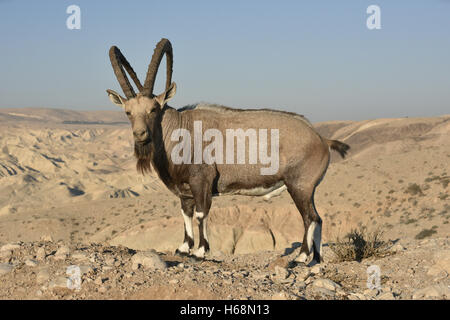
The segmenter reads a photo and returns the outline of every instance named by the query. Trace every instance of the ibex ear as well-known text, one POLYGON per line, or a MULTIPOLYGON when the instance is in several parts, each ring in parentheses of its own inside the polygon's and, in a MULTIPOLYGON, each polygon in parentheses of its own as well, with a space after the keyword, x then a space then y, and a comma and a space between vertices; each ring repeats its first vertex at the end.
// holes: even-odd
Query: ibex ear
POLYGON ((168 101, 175 95, 176 91, 176 83, 174 82, 172 82, 170 86, 165 92, 161 94, 156 97, 156 100, 160 105, 162 108, 166 103, 168 101))
POLYGON ((108 94, 109 99, 115 104, 123 108, 125 107, 125 103, 127 100, 123 97, 121 96, 116 92, 112 90, 108 89, 109 90, 106 90, 108 94))

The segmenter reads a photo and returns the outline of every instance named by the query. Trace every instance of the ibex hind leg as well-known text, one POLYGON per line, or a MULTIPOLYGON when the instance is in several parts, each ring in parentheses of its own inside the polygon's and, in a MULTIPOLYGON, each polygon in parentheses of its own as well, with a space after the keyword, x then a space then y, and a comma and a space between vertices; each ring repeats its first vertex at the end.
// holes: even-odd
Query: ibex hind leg
POLYGON ((314 193, 315 185, 308 189, 304 185, 298 188, 298 184, 288 184, 288 190, 302 217, 304 224, 304 234, 302 246, 300 250, 300 255, 294 260, 297 262, 306 263, 309 255, 313 252, 313 259, 312 264, 323 262, 322 255, 322 244, 321 240, 322 228, 322 220, 315 209, 314 202, 314 193))

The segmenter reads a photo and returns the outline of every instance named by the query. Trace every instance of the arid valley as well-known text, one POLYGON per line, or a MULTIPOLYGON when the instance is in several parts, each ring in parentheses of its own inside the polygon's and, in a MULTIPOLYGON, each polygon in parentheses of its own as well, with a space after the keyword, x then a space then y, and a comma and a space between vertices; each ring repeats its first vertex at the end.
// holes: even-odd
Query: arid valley
POLYGON ((352 147, 344 161, 334 152, 326 175, 316 192, 316 207, 323 220, 324 263, 312 267, 290 263, 303 236, 303 222, 287 191, 271 199, 230 195, 215 198, 209 217, 209 237, 212 251, 204 261, 173 255, 183 239, 183 223, 179 202, 154 175, 143 176, 136 171, 131 128, 124 113, 111 111, 76 111, 52 109, 0 109, 0 299, 355 299, 450 299, 450 200, 449 196, 450 170, 450 115, 428 118, 404 118, 357 121, 333 121, 313 124, 324 137, 342 140, 352 147), (382 232, 382 238, 388 245, 385 254, 356 261, 341 261, 331 245, 354 230, 362 227, 369 232, 382 232), (82 274, 80 291, 67 288, 67 266, 78 265, 82 274), (381 289, 367 288, 367 267, 377 265, 381 272, 381 289))

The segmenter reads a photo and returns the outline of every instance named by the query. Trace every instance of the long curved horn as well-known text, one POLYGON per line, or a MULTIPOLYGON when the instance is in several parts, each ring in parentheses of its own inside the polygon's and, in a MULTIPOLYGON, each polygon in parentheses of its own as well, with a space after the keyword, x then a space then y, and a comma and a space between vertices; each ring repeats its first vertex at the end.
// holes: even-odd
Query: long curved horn
POLYGON ((121 52, 116 46, 112 46, 109 51, 109 55, 112 67, 122 89, 125 95, 129 99, 135 97, 136 95, 133 88, 130 83, 126 74, 123 68, 124 67, 136 85, 139 91, 144 90, 136 74, 126 59, 121 52))
POLYGON ((144 96, 153 97, 153 91, 157 73, 159 66, 164 54, 166 54, 166 62, 167 66, 166 77, 166 90, 170 87, 171 83, 172 76, 173 60, 173 53, 171 44, 169 40, 162 38, 158 43, 155 49, 150 63, 148 69, 145 82, 143 91, 141 91, 144 96))

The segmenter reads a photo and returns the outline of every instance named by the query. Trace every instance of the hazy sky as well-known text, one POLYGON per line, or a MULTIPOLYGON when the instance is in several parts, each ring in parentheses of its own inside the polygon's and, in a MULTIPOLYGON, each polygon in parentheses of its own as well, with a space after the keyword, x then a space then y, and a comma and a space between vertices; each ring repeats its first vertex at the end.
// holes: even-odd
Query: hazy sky
MULTIPOLYGON (((122 92, 113 73, 108 56, 110 45, 117 45, 128 59, 143 82, 154 46, 163 37, 170 39, 174 49, 174 79, 179 89, 170 106, 177 107, 202 101, 247 108, 266 107, 282 109, 304 114, 313 121, 370 119, 383 117, 430 116, 450 113, 450 0, 423 0, 285 1, 82 1, 36 1, 0 0, 0 107, 46 107, 85 110, 118 110, 110 102, 105 92, 108 88, 122 92), (373 4, 381 6, 381 30, 370 30, 366 27, 367 7, 373 4), (73 3, 81 7, 81 30, 68 30, 66 8, 73 3)), ((164 70, 160 69, 156 91, 162 91, 164 70)))

